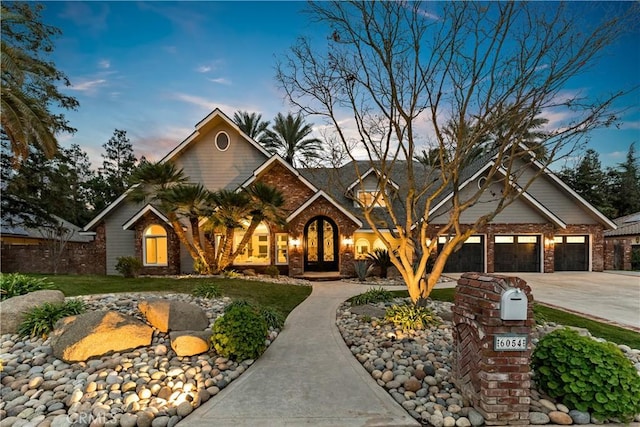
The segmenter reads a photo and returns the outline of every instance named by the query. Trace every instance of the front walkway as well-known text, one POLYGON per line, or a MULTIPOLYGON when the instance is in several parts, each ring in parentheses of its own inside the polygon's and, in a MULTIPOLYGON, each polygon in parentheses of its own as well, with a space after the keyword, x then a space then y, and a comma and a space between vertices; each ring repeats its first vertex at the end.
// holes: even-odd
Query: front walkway
POLYGON ((337 307, 345 300, 352 296, 366 291, 366 286, 342 282, 321 282, 313 284, 313 293, 289 315, 282 333, 250 369, 216 396, 196 410, 183 421, 179 423, 179 427, 200 426, 298 426, 303 425, 328 426, 419 426, 419 424, 378 385, 352 355, 344 343, 335 323, 337 307))

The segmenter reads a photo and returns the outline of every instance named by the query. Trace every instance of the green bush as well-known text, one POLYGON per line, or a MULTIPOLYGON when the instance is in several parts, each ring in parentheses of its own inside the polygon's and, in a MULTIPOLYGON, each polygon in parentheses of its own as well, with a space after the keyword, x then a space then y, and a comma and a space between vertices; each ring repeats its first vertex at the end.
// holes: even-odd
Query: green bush
POLYGON ((118 257, 115 269, 126 278, 134 278, 138 276, 143 266, 141 261, 138 258, 130 256, 123 257, 118 257))
POLYGON ((380 268, 380 276, 386 279, 388 268, 393 265, 388 251, 385 249, 378 248, 373 251, 367 254, 367 258, 380 268))
POLYGON ((54 328, 56 322, 65 317, 81 314, 86 310, 85 304, 80 300, 68 300, 61 304, 45 303, 39 306, 33 308, 25 314, 24 319, 19 326, 18 332, 21 336, 42 337, 46 337, 54 328))
POLYGON ((640 377, 632 364, 612 342, 601 343, 587 337, 582 337, 575 331, 568 329, 562 329, 550 333, 541 339, 533 352, 532 363, 536 382, 540 390, 557 399, 567 406, 581 411, 590 412, 597 418, 603 420, 615 417, 623 421, 629 421, 640 412, 640 377))
POLYGON ((271 277, 276 278, 278 277, 280 273, 278 267, 275 266, 275 265, 271 265, 265 268, 265 274, 271 277))
POLYGON ((377 288, 372 288, 361 294, 355 296, 349 299, 352 305, 363 305, 371 303, 386 302, 393 300, 393 294, 381 287, 377 288))
POLYGON ((265 350, 265 339, 268 331, 266 321, 249 306, 236 306, 224 312, 226 313, 217 319, 214 323, 211 340, 213 346, 217 353, 224 357, 240 360, 258 357, 265 350))
POLYGON ((242 274, 241 274, 236 271, 232 269, 228 269, 230 270, 224 270, 223 272, 223 276, 226 278, 238 278, 242 276, 242 274))
POLYGON ((265 321, 268 327, 275 329, 282 329, 284 325, 285 319, 278 311, 271 308, 262 308, 259 313, 260 315, 265 321))
POLYGON ((233 301, 225 307, 224 311, 225 313, 238 307, 247 307, 254 311, 254 312, 258 312, 255 306, 248 301, 243 299, 239 299, 233 301))
POLYGON ((221 292, 219 288, 215 283, 206 282, 204 283, 200 283, 195 286, 192 291, 193 296, 205 298, 209 299, 216 298, 221 296, 221 292))
POLYGON ((421 330, 426 328, 429 326, 439 324, 431 309, 427 307, 410 304, 405 305, 395 305, 387 309, 385 315, 385 320, 393 323, 405 331, 412 330, 421 330))
POLYGON ((10 274, 0 274, 0 300, 8 299, 12 297, 26 294, 34 291, 53 288, 52 282, 48 282, 46 278, 36 278, 17 273, 12 273, 10 274))
POLYGON ((354 270, 358 279, 361 281, 366 281, 366 277, 370 274, 373 268, 373 265, 371 265, 365 260, 355 260, 354 263, 354 270))

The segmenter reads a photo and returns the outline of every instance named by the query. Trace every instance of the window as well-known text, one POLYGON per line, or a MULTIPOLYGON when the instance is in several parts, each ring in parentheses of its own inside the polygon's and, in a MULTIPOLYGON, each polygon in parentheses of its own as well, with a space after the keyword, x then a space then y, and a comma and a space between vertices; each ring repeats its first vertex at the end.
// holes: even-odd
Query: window
POLYGON ((225 151, 229 148, 230 144, 230 139, 227 133, 223 131, 222 131, 217 134, 215 138, 215 142, 216 148, 220 151, 225 151))
MULTIPOLYGON (((234 264, 243 265, 268 265, 270 261, 270 255, 269 246, 270 242, 269 235, 269 231, 267 227, 263 222, 256 229, 243 250, 234 261, 234 264)), ((234 234, 233 244, 235 250, 242 240, 245 234, 245 229, 238 229, 234 234)))
POLYGON ((387 250, 387 248, 380 238, 378 238, 374 241, 373 246, 373 250, 379 249, 386 250, 387 250))
POLYGON ((368 190, 362 191, 362 190, 357 192, 357 199, 356 206, 362 206, 362 205, 367 207, 371 206, 376 207, 385 207, 385 202, 382 195, 378 196, 380 190, 368 190), (376 196, 378 199, 376 201, 376 196))
POLYGON ((497 243, 507 243, 511 244, 514 243, 514 236, 495 236, 494 240, 496 244, 497 243))
POLYGON ((285 233, 276 233, 276 264, 282 264, 286 265, 288 262, 288 235, 285 233))
POLYGON ((168 256, 167 245, 167 234, 165 228, 159 225, 151 225, 144 231, 143 242, 143 250, 144 266, 164 266, 168 265, 167 260, 168 256))
POLYGON ((370 251, 370 245, 368 240, 364 238, 359 238, 356 242, 355 247, 356 251, 355 258, 358 259, 365 259, 367 255, 370 251))

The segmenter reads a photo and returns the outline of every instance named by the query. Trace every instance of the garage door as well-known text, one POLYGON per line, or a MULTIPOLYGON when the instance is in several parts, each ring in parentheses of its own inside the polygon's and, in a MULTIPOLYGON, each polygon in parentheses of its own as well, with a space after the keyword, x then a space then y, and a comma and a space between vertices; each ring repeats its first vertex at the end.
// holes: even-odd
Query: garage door
POLYGON ((589 237, 584 235, 582 236, 555 236, 554 239, 554 260, 555 271, 588 271, 589 267, 589 237))
MULTIPOLYGON (((449 273, 458 272, 484 272, 484 236, 470 236, 467 240, 457 251, 451 254, 447 260, 444 271, 449 273)), ((446 241, 446 237, 439 237, 438 251, 441 251, 446 241)))
POLYGON ((540 272, 541 252, 541 237, 533 235, 499 235, 494 237, 494 272, 540 272))

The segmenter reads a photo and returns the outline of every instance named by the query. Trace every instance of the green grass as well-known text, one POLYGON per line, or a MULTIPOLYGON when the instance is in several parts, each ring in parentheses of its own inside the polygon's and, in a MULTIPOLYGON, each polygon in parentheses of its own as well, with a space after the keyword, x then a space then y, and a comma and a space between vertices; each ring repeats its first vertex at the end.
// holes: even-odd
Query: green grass
MULTIPOLYGON (((548 322, 553 322, 563 325, 588 329, 592 335, 619 344, 624 344, 635 349, 640 349, 640 334, 630 330, 596 321, 577 315, 560 310, 544 306, 540 304, 534 304, 534 314, 538 319, 542 318, 548 322)), ((435 300, 449 302, 454 302, 455 288, 447 288, 445 289, 434 289, 429 297, 435 300)), ((392 291, 394 297, 408 297, 408 293, 405 289, 401 291, 392 291)))
POLYGON ((156 278, 142 277, 126 279, 120 276, 83 276, 60 275, 56 276, 47 276, 48 280, 53 283, 54 287, 60 290, 67 296, 109 293, 136 292, 159 292, 190 293, 196 285, 203 283, 213 283, 217 285, 222 295, 234 299, 244 299, 262 307, 270 307, 278 311, 285 317, 311 293, 311 287, 253 281, 238 279, 216 278, 180 278, 164 277, 156 278))

